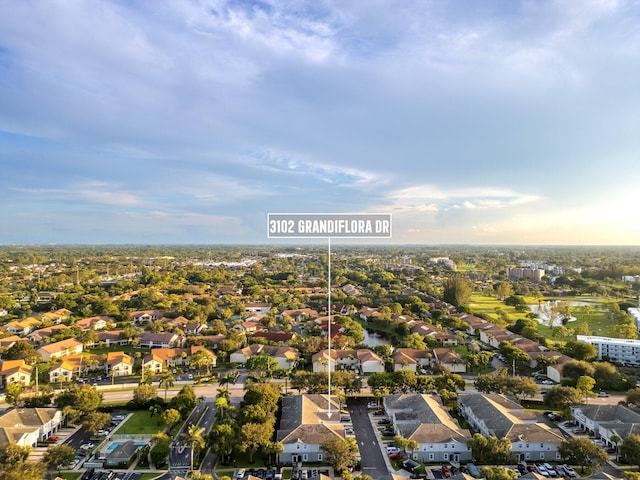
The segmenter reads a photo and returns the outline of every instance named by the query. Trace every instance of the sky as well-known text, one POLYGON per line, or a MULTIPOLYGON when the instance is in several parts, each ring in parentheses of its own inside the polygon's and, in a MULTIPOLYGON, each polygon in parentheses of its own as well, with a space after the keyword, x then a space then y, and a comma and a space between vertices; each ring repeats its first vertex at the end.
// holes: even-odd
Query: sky
POLYGON ((382 242, 398 244, 585 245, 640 245, 640 0, 415 0, 143 0, 0 0, 0 244, 26 243, 87 244, 267 244, 267 213, 391 213, 394 238, 382 242))

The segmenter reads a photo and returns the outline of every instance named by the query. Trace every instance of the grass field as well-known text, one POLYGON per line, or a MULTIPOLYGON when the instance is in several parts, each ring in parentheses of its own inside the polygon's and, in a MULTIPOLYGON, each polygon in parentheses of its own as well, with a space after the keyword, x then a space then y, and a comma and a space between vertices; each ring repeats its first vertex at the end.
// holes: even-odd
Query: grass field
POLYGON ((152 418, 149 411, 136 411, 132 412, 132 416, 115 432, 118 434, 155 434, 160 431, 162 431, 164 427, 162 424, 158 425, 159 419, 156 417, 152 418))
POLYGON ((82 474, 82 472, 61 472, 58 476, 63 479, 66 480, 77 480, 82 474))
MULTIPOLYGON (((586 322, 590 335, 611 336, 610 329, 612 325, 608 311, 597 310, 613 300, 603 297, 573 296, 571 297, 564 297, 544 298, 542 302, 551 301, 584 302, 592 304, 595 308, 594 313, 586 314, 578 307, 572 309, 571 314, 577 320, 568 323, 565 327, 575 330, 578 325, 586 322)), ((527 318, 527 312, 517 312, 514 307, 507 306, 501 301, 494 297, 479 295, 473 295, 470 304, 471 311, 475 314, 482 314, 487 316, 487 318, 496 319, 497 317, 496 309, 498 308, 505 312, 509 319, 516 320, 522 318, 527 318)), ((566 338, 555 337, 551 328, 547 325, 543 324, 539 324, 538 331, 545 337, 557 341, 566 341, 572 338, 566 338)), ((532 297, 525 297, 527 304, 536 304, 537 300, 532 297)))

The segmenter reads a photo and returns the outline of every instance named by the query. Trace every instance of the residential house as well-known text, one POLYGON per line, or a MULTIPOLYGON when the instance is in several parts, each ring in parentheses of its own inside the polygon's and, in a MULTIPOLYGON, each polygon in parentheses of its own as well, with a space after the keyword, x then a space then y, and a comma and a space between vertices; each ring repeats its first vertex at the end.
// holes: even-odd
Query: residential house
POLYGON ((62 321, 67 320, 71 317, 72 313, 70 310, 64 308, 53 311, 44 313, 42 316, 42 320, 48 320, 55 324, 60 324, 62 321))
POLYGON ((547 366, 547 377, 557 383, 560 383, 562 379, 562 371, 565 363, 575 360, 573 358, 563 354, 558 355, 555 364, 547 366))
POLYGON ((189 320, 183 316, 179 316, 177 317, 172 319, 168 319, 166 320, 166 324, 171 326, 174 327, 182 329, 191 322, 189 320))
POLYGON ((318 318, 318 312, 310 308, 301 308, 299 309, 294 309, 286 310, 282 311, 279 315, 281 318, 285 317, 289 317, 296 323, 304 322, 310 319, 318 318))
POLYGON ((367 374, 377 372, 384 372, 384 360, 374 352, 368 349, 348 350, 340 350, 332 349, 329 357, 329 350, 323 350, 317 353, 312 356, 313 372, 320 372, 335 371, 336 369, 351 370, 363 374, 367 374))
POLYGON ((108 352, 105 364, 105 370, 107 375, 111 377, 129 376, 133 374, 133 365, 134 361, 132 357, 125 353, 120 351, 121 352, 108 352))
POLYGON ((184 338, 176 334, 169 332, 156 333, 148 332, 144 332, 139 337, 139 345, 143 348, 165 348, 180 347, 184 340, 184 338))
POLYGON ((39 344, 43 343, 49 339, 50 337, 54 336, 64 330, 70 329, 66 325, 60 324, 58 325, 54 325, 36 330, 28 334, 28 338, 31 343, 35 344, 39 344))
POLYGON ((26 336, 41 325, 42 323, 40 320, 34 317, 29 317, 27 318, 14 320, 5 325, 5 329, 10 333, 22 336, 26 336))
POLYGON ((258 344, 252 344, 244 348, 231 353, 229 362, 243 364, 251 357, 257 355, 264 355, 272 357, 277 361, 280 369, 291 369, 296 365, 300 355, 299 351, 294 348, 286 346, 277 346, 258 344))
POLYGON ((190 335, 198 335, 206 328, 205 324, 198 323, 196 322, 191 322, 193 323, 189 323, 183 327, 184 334, 189 336, 190 335))
POLYGON ((142 366, 149 369, 155 373, 160 373, 176 366, 185 366, 190 364, 192 356, 198 352, 203 351, 211 358, 211 367, 215 367, 217 362, 217 358, 215 354, 203 346, 197 345, 184 348, 164 348, 152 349, 150 353, 144 357, 142 366))
POLYGON ((43 291, 39 291, 37 295, 37 302, 40 303, 46 303, 54 301, 55 299, 59 294, 58 292, 43 291))
POLYGON ((61 410, 54 408, 17 408, 8 410, 0 414, 0 449, 4 449, 10 444, 16 444, 20 446, 26 446, 35 447, 38 441, 44 441, 59 430, 63 426, 64 416, 61 410))
POLYGON ((83 344, 74 338, 64 340, 46 345, 44 345, 36 350, 42 357, 45 362, 48 362, 63 357, 75 354, 80 354, 83 350, 83 344))
POLYGON ((17 383, 27 386, 31 384, 32 366, 26 364, 22 358, 18 360, 3 360, 0 364, 0 385, 5 387, 10 384, 17 383))
POLYGON ((471 436, 469 430, 461 428, 455 419, 450 416, 447 410, 434 396, 423 394, 402 394, 383 397, 383 404, 397 434, 407 439, 414 440, 418 443, 418 448, 410 452, 411 457, 415 460, 431 463, 436 462, 463 462, 470 461, 472 457, 470 448, 466 445, 471 436))
POLYGON ((264 314, 268 314, 271 308, 271 304, 262 302, 255 302, 251 303, 245 303, 245 311, 250 312, 264 314))
POLYGON ((146 323, 161 319, 164 317, 165 312, 160 310, 144 310, 140 311, 135 311, 130 314, 132 320, 136 323, 146 323))
POLYGON ((90 371, 95 371, 100 369, 104 369, 104 356, 99 355, 73 354, 65 357, 55 364, 49 371, 49 380, 52 384, 68 382, 75 378, 79 378, 86 373, 90 371))
POLYGON ((392 355, 394 371, 406 370, 410 370, 414 372, 420 372, 421 369, 430 368, 433 356, 431 351, 427 350, 404 348, 397 348, 392 355))
POLYGON ((74 326, 78 328, 83 331, 94 330, 102 330, 106 328, 111 324, 116 324, 113 318, 106 316, 93 316, 95 317, 84 318, 76 322, 74 326))
POLYGON ((450 315, 458 318, 466 323, 469 327, 469 333, 472 335, 478 335, 478 332, 488 326, 493 325, 486 320, 476 316, 465 313, 457 313, 450 315))
POLYGON ((475 430, 487 437, 508 438, 512 445, 512 451, 520 461, 557 461, 561 459, 558 448, 564 437, 543 423, 538 423, 537 415, 533 412, 527 411, 517 403, 500 394, 460 394, 458 398, 458 408, 459 412, 471 426, 475 430))
POLYGON ((262 338, 267 341, 271 343, 275 343, 286 344, 290 341, 295 337, 295 333, 283 332, 284 331, 273 332, 269 332, 264 331, 260 332, 257 332, 251 337, 256 338, 262 338))
POLYGON ((456 352, 448 348, 434 348, 432 351, 432 364, 439 364, 447 368, 451 373, 466 373, 466 364, 463 358, 456 352))
POLYGON ((365 306, 360 309, 358 313, 359 317, 363 320, 368 320, 373 319, 377 320, 381 318, 383 316, 382 315, 377 309, 365 306))
POLYGON ((362 296, 362 292, 359 288, 352 284, 347 284, 341 287, 341 288, 344 293, 349 296, 356 297, 362 296))
POLYGON ((593 435, 604 442, 609 448, 616 445, 610 439, 616 435, 622 439, 628 438, 628 436, 632 434, 636 435, 640 434, 640 414, 626 406, 615 404, 617 405, 580 405, 571 407, 571 414, 573 419, 579 427, 593 435))
POLYGON ((17 342, 23 340, 23 338, 16 335, 11 335, 11 336, 0 338, 0 347, 4 347, 9 348, 15 344, 17 342))
POLYGON ((320 394, 306 394, 294 396, 286 396, 282 398, 282 417, 277 435, 277 441, 283 445, 283 450, 278 457, 281 463, 294 465, 307 462, 322 463, 324 459, 324 452, 319 446, 326 440, 332 438, 345 439, 344 425, 340 421, 340 402, 337 397, 320 394))

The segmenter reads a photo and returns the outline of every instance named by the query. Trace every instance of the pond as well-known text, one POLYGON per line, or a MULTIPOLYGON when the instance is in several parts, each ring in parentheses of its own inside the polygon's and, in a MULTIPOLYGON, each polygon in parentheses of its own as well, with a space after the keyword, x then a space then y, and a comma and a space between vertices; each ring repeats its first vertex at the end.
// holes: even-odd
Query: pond
POLYGON ((371 332, 366 329, 363 329, 364 337, 363 343, 372 348, 379 345, 391 345, 391 341, 387 336, 383 336, 376 332, 371 332))
MULTIPOLYGON (((537 315, 537 321, 541 324, 553 327, 563 325, 562 320, 553 310, 553 307, 562 301, 572 307, 591 306, 598 310, 599 305, 591 302, 577 301, 567 301, 557 300, 553 302, 549 301, 539 304, 532 304, 528 305, 531 310, 531 312, 537 315)), ((575 316, 570 316, 568 322, 572 322, 577 320, 575 316)))

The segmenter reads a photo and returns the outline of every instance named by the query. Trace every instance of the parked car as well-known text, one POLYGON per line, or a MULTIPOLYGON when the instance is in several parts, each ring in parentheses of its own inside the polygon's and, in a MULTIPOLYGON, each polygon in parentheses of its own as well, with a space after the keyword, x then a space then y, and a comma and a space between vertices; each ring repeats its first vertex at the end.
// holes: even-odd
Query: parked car
POLYGON ((558 477, 559 475, 558 473, 553 466, 548 463, 544 463, 543 465, 548 472, 551 477, 558 477))
POLYGON ((610 396, 607 392, 601 391, 599 392, 598 392, 597 396, 600 397, 608 397, 610 396))
POLYGON ((451 477, 452 475, 451 467, 449 465, 445 464, 446 465, 442 465, 441 469, 444 477, 447 478, 451 477))
POLYGON ((54 435, 55 436, 51 436, 45 440, 48 442, 53 443, 54 443, 58 441, 59 437, 54 435))
POLYGON ((341 416, 340 421, 343 422, 347 423, 351 422, 351 417, 347 415, 343 415, 345 416, 341 416))
POLYGON ((378 406, 377 402, 370 402, 367 404, 367 408, 370 409, 377 409, 378 407, 378 406))
POLYGON ((393 429, 389 428, 385 428, 381 433, 382 436, 393 436, 395 435, 395 431, 393 429))
POLYGON ((241 468, 237 470, 235 479, 240 479, 244 477, 245 475, 245 469, 243 468, 241 468))
POLYGON ((550 477, 550 475, 548 471, 546 469, 543 464, 535 464, 535 466, 537 473, 545 477, 550 477))
POLYGON ((392 422, 388 419, 382 419, 377 422, 378 425, 388 425, 392 422))
POLYGON ((399 453, 393 453, 389 454, 389 459, 392 460, 398 460, 404 458, 404 454, 401 452, 397 452, 399 453))
POLYGON ((373 415, 380 416, 385 415, 385 411, 381 409, 379 409, 375 411, 374 410, 373 415))
POLYGON ((401 452, 400 448, 393 446, 387 446, 386 449, 387 454, 396 454, 401 452))

